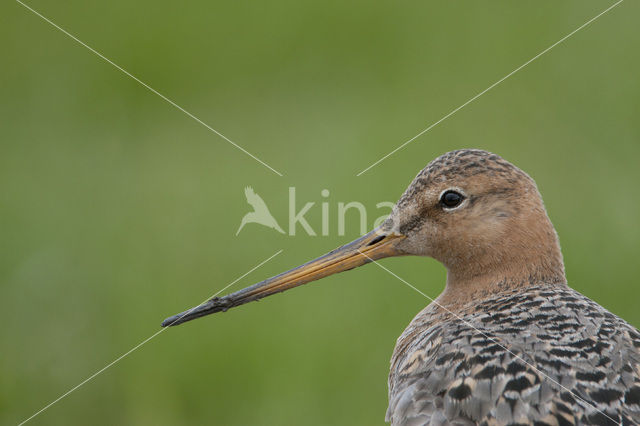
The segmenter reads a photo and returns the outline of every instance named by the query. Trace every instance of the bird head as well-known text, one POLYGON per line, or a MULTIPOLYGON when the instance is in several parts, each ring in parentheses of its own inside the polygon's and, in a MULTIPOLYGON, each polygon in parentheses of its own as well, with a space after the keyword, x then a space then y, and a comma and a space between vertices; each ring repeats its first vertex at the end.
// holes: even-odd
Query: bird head
POLYGON ((221 298, 214 298, 204 304, 164 320, 163 326, 176 325, 198 317, 225 310, 340 272, 348 270, 386 257, 412 255, 433 257, 447 268, 447 286, 456 296, 473 295, 478 288, 501 282, 507 277, 516 285, 536 282, 565 283, 564 270, 557 236, 549 219, 534 181, 525 173, 495 154, 480 150, 458 150, 442 155, 427 165, 416 177, 396 204, 391 214, 382 225, 363 236, 327 254, 291 270, 221 298))
POLYGON ((399 200, 382 228, 406 237, 395 247, 406 254, 431 257, 441 262, 448 269, 448 279, 450 286, 470 281, 495 280, 505 276, 519 279, 524 275, 531 280, 564 281, 564 269, 557 235, 548 217, 536 184, 526 173, 497 155, 481 150, 468 149, 450 152, 439 157, 427 165, 416 177, 399 200))

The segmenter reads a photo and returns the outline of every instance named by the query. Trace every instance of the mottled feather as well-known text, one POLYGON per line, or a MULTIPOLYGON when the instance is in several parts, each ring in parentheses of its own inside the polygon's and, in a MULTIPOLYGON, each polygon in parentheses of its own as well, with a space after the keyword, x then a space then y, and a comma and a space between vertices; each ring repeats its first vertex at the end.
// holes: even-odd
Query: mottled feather
POLYGON ((398 340, 389 377, 390 391, 387 419, 393 425, 507 425, 524 424, 547 425, 598 425, 619 424, 628 425, 640 423, 640 332, 626 322, 571 288, 554 284, 504 292, 467 304, 454 314, 433 303, 415 318, 398 340))

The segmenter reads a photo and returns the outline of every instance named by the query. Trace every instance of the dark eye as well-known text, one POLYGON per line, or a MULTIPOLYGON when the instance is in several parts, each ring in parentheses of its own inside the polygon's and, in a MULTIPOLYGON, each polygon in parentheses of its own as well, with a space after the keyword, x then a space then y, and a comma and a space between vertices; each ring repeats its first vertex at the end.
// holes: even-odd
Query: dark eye
POLYGON ((458 206, 464 199, 463 195, 457 192, 452 190, 448 190, 442 194, 440 201, 444 206, 448 208, 452 208, 458 206))

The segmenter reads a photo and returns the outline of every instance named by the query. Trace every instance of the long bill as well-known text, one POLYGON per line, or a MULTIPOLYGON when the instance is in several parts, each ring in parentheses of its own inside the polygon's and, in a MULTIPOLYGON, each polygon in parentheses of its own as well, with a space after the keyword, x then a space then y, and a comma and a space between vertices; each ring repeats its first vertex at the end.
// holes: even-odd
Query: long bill
POLYGON ((201 305, 166 319, 162 323, 162 327, 173 326, 204 316, 218 312, 224 312, 231 308, 275 294, 336 273, 349 270, 381 258, 404 255, 397 247, 398 241, 405 239, 404 235, 391 232, 384 232, 379 228, 359 238, 316 259, 283 273, 223 297, 215 297, 201 305))

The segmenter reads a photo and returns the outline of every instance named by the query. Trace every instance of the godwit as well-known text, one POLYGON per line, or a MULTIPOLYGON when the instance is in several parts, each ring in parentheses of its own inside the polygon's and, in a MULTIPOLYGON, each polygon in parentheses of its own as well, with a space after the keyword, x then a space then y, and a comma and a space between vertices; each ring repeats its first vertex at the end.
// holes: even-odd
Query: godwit
POLYGON ((434 257, 448 269, 445 290, 412 320, 397 342, 391 361, 387 418, 393 425, 505 425, 509 424, 570 425, 640 424, 640 333, 635 328, 567 285, 559 242, 534 181, 527 174, 495 154, 479 150, 458 150, 438 157, 417 175, 383 225, 366 235, 315 260, 227 296, 221 297, 165 320, 162 326, 170 326, 227 309, 389 256, 413 255, 434 257))

